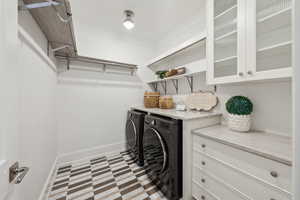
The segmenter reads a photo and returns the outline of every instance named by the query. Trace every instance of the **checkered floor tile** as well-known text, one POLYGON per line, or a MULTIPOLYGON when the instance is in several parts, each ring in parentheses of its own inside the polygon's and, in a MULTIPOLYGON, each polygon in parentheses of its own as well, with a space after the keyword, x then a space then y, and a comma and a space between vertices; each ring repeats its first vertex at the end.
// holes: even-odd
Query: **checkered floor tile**
POLYGON ((58 168, 50 189, 48 200, 167 200, 146 175, 145 168, 138 167, 131 157, 130 157, 128 152, 121 152, 121 153, 99 157, 89 160, 74 163, 58 168))

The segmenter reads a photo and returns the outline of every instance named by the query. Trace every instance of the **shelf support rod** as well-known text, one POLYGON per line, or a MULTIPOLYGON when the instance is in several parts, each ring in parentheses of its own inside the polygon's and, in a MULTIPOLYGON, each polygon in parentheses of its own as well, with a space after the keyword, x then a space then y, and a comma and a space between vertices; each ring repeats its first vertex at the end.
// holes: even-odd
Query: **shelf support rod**
POLYGON ((158 84, 157 83, 153 83, 151 84, 155 92, 159 91, 158 90, 158 84))
POLYGON ((187 80, 192 94, 193 92, 193 76, 186 76, 186 80, 187 80))
POLYGON ((174 87, 176 91, 176 94, 178 94, 178 79, 174 79, 176 80, 172 79, 172 82, 174 87))
POLYGON ((163 82, 162 80, 161 85, 164 90, 164 93, 166 96, 167 92, 167 84, 166 80, 164 81, 163 82))
POLYGON ((71 59, 67 58, 67 71, 71 70, 70 69, 70 60, 71 59))

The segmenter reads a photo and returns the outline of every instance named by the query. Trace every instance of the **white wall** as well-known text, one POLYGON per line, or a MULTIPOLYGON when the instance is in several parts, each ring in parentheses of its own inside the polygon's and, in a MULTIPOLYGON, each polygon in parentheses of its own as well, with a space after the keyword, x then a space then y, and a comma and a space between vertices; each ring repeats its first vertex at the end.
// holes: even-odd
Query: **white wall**
MULTIPOLYGON (((226 101, 231 97, 237 95, 241 95, 249 97, 252 101, 254 105, 253 120, 253 129, 271 132, 277 134, 288 136, 292 137, 292 86, 291 81, 283 81, 281 82, 250 83, 243 83, 231 85, 221 85, 217 86, 217 95, 220 101, 216 109, 221 111, 224 115, 224 122, 226 122, 227 116, 227 112, 225 106, 226 101)), ((171 82, 169 82, 167 86, 168 90, 168 95, 174 95, 175 102, 184 102, 185 96, 190 94, 190 90, 186 80, 182 79, 179 83, 179 95, 177 95, 171 82)), ((212 91, 215 89, 211 86, 207 86, 206 83, 205 73, 203 73, 194 77, 194 92, 200 91, 212 91)), ((163 94, 163 90, 159 85, 159 91, 163 94)))
MULTIPOLYGON (((38 199, 44 185, 56 158, 57 154, 57 138, 56 129, 55 106, 56 85, 57 81, 56 73, 38 56, 24 40, 20 38, 18 47, 19 51, 19 64, 18 68, 19 78, 19 85, 20 95, 19 102, 20 106, 19 115, 20 127, 19 131, 20 139, 19 145, 20 149, 20 161, 21 165, 30 167, 30 171, 18 189, 21 195, 18 200, 38 199)), ((30 15, 23 12, 19 17, 19 22, 25 30, 30 30, 30 33, 39 44, 43 48, 46 43, 46 40, 44 36, 40 31, 30 15)))
POLYGON ((190 21, 190 23, 184 24, 179 24, 172 30, 167 34, 158 42, 157 43, 155 47, 155 56, 157 56, 173 47, 174 47, 196 36, 197 35, 202 34, 205 30, 206 32, 206 7, 207 6, 203 5, 202 10, 199 10, 199 15, 195 16, 193 21, 190 21))
POLYGON ((294 83, 293 87, 294 91, 293 90, 294 98, 294 116, 293 114, 294 120, 294 152, 293 175, 294 173, 293 180, 293 189, 294 195, 293 199, 296 200, 300 199, 300 156, 299 158, 300 150, 300 122, 299 124, 300 118, 300 108, 299 104, 300 100, 300 67, 299 69, 300 63, 300 59, 299 55, 300 49, 300 12, 297 11, 300 9, 300 2, 296 0, 293 1, 293 2, 295 6, 294 18, 295 28, 293 33, 295 45, 294 48, 294 59, 293 63, 294 67, 294 83))
POLYGON ((153 48, 148 45, 149 43, 134 39, 126 35, 127 34, 121 35, 116 34, 113 32, 106 32, 105 30, 101 30, 99 35, 99 31, 93 29, 102 28, 100 27, 91 27, 91 26, 84 28, 84 26, 81 26, 81 30, 76 37, 77 38, 78 50, 80 55, 115 61, 128 63, 137 65, 142 64, 153 56, 153 48))
POLYGON ((82 151, 100 147, 111 144, 120 143, 124 143, 125 139, 125 133, 126 113, 130 106, 136 104, 141 104, 143 96, 143 89, 140 81, 134 76, 114 75, 110 74, 104 75, 101 73, 77 71, 70 71, 59 75, 57 111, 58 123, 58 149, 60 155, 82 151))

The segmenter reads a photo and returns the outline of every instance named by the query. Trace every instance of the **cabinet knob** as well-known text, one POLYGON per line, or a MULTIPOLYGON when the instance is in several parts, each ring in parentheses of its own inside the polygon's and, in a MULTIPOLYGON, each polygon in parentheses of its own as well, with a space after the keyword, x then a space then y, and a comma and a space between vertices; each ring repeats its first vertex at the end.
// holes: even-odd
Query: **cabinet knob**
POLYGON ((243 72, 239 72, 238 74, 239 76, 243 76, 245 74, 243 72))
POLYGON ((248 75, 252 75, 254 73, 252 71, 248 71, 247 73, 248 75))
POLYGON ((275 171, 271 171, 271 173, 270 173, 272 177, 277 178, 278 177, 278 173, 275 171))
POLYGON ((200 180, 202 181, 200 182, 205 183, 206 182, 204 178, 200 180))
POLYGON ((201 145, 202 148, 206 148, 206 145, 204 144, 201 145))
POLYGON ((202 165, 206 165, 206 162, 204 161, 201 162, 202 165))
POLYGON ((206 198, 206 197, 202 195, 201 198, 201 200, 205 200, 206 198))

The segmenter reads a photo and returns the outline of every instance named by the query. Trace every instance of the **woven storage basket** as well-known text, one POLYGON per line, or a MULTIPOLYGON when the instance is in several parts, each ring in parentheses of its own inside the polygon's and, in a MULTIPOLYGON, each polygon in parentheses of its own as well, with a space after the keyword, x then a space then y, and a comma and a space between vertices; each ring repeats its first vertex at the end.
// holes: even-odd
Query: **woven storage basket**
POLYGON ((251 115, 239 115, 229 114, 228 123, 228 127, 232 130, 240 132, 248 132, 250 130, 251 126, 251 115))
POLYGON ((159 108, 164 109, 171 109, 175 106, 174 105, 172 97, 171 97, 165 96, 167 97, 160 97, 159 100, 159 108))
POLYGON ((158 108, 159 106, 159 101, 160 93, 158 92, 145 92, 144 97, 144 106, 147 108, 158 108))

